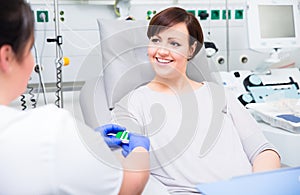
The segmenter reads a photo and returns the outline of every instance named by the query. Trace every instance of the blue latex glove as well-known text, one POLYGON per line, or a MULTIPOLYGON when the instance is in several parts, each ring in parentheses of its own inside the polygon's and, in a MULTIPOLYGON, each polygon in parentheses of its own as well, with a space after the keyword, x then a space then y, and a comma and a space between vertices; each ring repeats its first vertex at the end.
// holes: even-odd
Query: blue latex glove
POLYGON ((150 146, 150 142, 149 138, 148 138, 144 136, 139 135, 132 133, 128 133, 129 143, 127 144, 122 143, 122 153, 124 157, 128 157, 127 156, 134 148, 138 147, 142 147, 149 151, 150 146))
POLYGON ((114 124, 107 124, 96 128, 95 131, 96 131, 100 132, 104 139, 104 140, 106 143, 110 148, 116 148, 121 147, 122 143, 122 141, 114 136, 115 135, 107 135, 111 133, 114 134, 116 134, 121 131, 125 131, 127 129, 124 127, 122 127, 118 125, 114 124))

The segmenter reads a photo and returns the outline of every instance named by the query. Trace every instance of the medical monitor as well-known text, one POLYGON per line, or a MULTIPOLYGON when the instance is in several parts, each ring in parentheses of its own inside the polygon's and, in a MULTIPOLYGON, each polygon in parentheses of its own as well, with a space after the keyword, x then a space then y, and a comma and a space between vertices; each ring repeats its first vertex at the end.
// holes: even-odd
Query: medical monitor
POLYGON ((251 49, 263 52, 270 52, 274 49, 289 50, 300 47, 300 31, 299 27, 300 23, 300 17, 298 5, 298 0, 249 0, 248 3, 247 17, 248 27, 248 31, 249 45, 251 49))

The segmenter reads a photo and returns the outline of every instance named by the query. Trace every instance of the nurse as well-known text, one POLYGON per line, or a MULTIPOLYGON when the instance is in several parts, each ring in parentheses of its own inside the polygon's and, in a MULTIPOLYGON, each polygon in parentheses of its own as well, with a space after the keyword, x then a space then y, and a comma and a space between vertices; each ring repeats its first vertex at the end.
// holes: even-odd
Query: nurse
MULTIPOLYGON (((8 107, 9 103, 23 93, 33 68, 34 62, 31 50, 34 40, 34 17, 30 6, 23 0, 0 0, 0 119, 0 194, 20 194, 24 195, 39 194, 140 194, 143 190, 149 176, 147 164, 149 144, 148 138, 130 134, 130 141, 123 150, 127 157, 122 160, 123 164, 114 156, 103 140, 100 134, 74 119, 70 113, 53 105, 43 106, 27 112, 21 111, 8 107), (131 164, 137 156, 145 160, 140 163, 131 164)), ((125 131, 122 127, 110 124, 101 128, 106 131, 125 131)))

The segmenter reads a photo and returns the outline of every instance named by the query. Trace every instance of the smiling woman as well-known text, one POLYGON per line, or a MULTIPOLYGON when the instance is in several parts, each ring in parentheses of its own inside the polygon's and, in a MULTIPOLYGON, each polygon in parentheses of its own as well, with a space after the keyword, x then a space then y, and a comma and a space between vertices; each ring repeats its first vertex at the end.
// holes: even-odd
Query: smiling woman
POLYGON ((153 89, 162 90, 172 88, 175 90, 179 90, 184 87, 186 82, 192 85, 193 88, 201 87, 202 83, 197 83, 187 78, 186 73, 187 65, 188 61, 194 57, 200 50, 203 44, 203 36, 202 29, 197 19, 191 14, 186 12, 180 8, 170 8, 165 10, 153 17, 149 24, 147 35, 150 40, 148 51, 149 59, 156 74, 155 79, 147 85, 153 89), (170 83, 167 78, 171 78, 172 82, 170 83), (167 88, 163 85, 168 84, 167 88))
POLYGON ((179 78, 185 75, 188 60, 193 56, 197 44, 196 40, 190 47, 188 40, 189 36, 186 24, 182 22, 177 24, 170 28, 165 30, 158 34, 151 37, 150 42, 148 49, 148 53, 149 59, 156 73, 155 81, 158 81, 164 78, 172 77, 173 78, 179 78))
POLYGON ((207 81, 201 82, 194 81, 187 76, 186 70, 189 65, 188 61, 198 53, 203 44, 203 35, 201 27, 196 17, 181 8, 171 7, 160 12, 151 19, 147 34, 149 39, 148 56, 155 73, 154 79, 131 92, 117 103, 113 111, 113 121, 126 127, 131 131, 136 131, 149 137, 151 142, 151 174, 167 187, 168 191, 172 194, 192 194, 199 193, 196 189, 196 184, 226 179, 239 175, 248 174, 253 172, 280 168, 280 160, 275 148, 266 140, 256 122, 244 107, 228 92, 221 86, 207 81))

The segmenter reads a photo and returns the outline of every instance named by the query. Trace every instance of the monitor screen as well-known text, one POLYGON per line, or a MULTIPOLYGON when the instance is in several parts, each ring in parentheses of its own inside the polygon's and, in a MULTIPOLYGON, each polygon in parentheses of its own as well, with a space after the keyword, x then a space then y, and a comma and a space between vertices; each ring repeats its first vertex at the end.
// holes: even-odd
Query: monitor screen
POLYGON ((248 5, 247 16, 248 32, 248 36, 250 49, 266 52, 270 52, 271 50, 276 48, 281 49, 287 49, 300 48, 300 31, 299 29, 300 15, 298 7, 297 0, 249 0, 248 5))
POLYGON ((290 5, 259 5, 258 8, 259 14, 259 18, 260 32, 261 38, 278 38, 291 37, 295 37, 295 30, 293 12, 293 7, 290 5))

